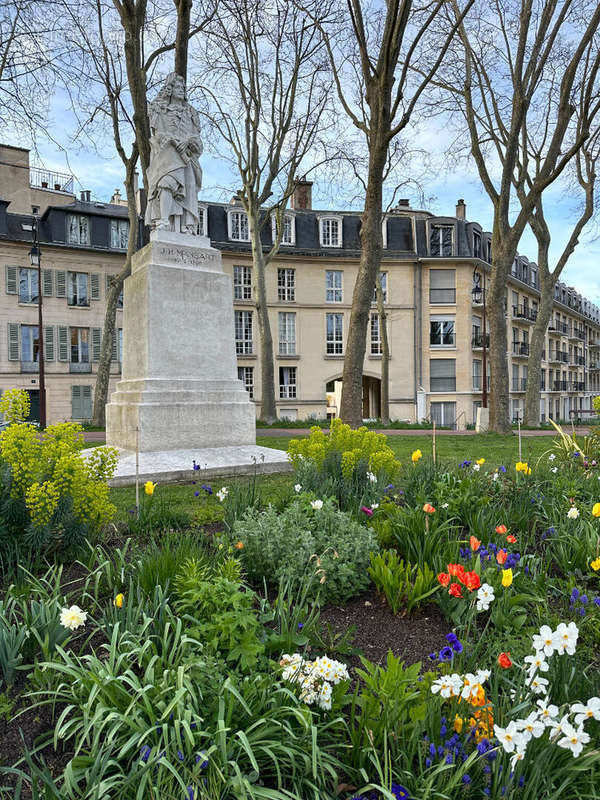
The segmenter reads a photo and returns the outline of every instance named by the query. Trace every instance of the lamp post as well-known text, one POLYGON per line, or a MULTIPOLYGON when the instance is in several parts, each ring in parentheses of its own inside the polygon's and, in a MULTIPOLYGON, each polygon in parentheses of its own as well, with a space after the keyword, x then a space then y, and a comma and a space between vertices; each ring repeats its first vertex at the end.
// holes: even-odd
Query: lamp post
POLYGON ((40 427, 45 429, 46 423, 46 402, 45 379, 44 345, 43 328, 42 291, 41 260, 41 249, 39 245, 37 220, 34 216, 32 227, 32 247, 29 252, 30 260, 32 267, 37 268, 38 276, 38 353, 39 375, 39 390, 40 400, 39 404, 40 420, 40 427))
POLYGON ((472 291, 473 298, 477 302, 483 301, 482 339, 482 378, 483 382, 482 393, 482 407, 487 409, 488 405, 487 374, 487 344, 486 340, 487 336, 486 331, 486 301, 485 270, 483 270, 483 290, 480 284, 475 282, 478 272, 474 269, 473 278, 474 285, 472 291))

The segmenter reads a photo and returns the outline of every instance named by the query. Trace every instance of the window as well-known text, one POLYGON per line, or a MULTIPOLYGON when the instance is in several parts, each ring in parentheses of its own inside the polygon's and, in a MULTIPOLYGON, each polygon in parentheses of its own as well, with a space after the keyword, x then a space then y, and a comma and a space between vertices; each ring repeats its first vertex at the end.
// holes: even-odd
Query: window
POLYGON ((430 359, 430 392, 452 392, 456 391, 455 363, 455 359, 430 359))
POLYGON ((72 306, 89 306, 88 285, 88 273, 68 272, 68 304, 72 306))
POLYGON ((475 230, 473 233, 473 253, 474 257, 478 258, 482 258, 482 245, 481 234, 475 230))
POLYGON ((382 355, 383 351, 380 326, 379 321, 379 315, 376 313, 372 313, 370 319, 370 351, 371 355, 382 355))
POLYGON ((343 272, 338 270, 326 270, 326 302, 336 302, 341 303, 343 299, 342 280, 343 272))
POLYGON ((491 239, 487 241, 487 259, 488 263, 492 263, 492 246, 491 239))
POLYGON ((233 266, 233 278, 234 300, 252 300, 252 268, 249 266, 233 266))
POLYGON ((197 235, 202 236, 208 236, 207 227, 207 208, 202 205, 198 205, 198 220, 197 235))
POLYGON ((82 386, 76 385, 71 387, 72 403, 72 419, 81 420, 88 420, 92 418, 92 386, 82 386))
POLYGON ((89 328, 78 328, 72 327, 70 330, 70 334, 71 356, 70 361, 73 363, 89 363, 89 328))
POLYGON ((512 364, 512 391, 519 391, 519 366, 516 364, 512 364))
POLYGON ((114 249, 127 249, 128 245, 129 227, 129 220, 111 219, 110 222, 110 247, 114 249))
POLYGON ((430 287, 430 304, 454 304, 456 301, 455 278, 455 270, 435 269, 429 269, 430 287))
POLYGON ((89 217, 81 215, 69 214, 67 217, 67 240, 69 244, 86 245, 90 245, 90 232, 89 217))
POLYGON ((19 268, 19 303, 38 303, 38 273, 37 269, 25 268, 19 268))
POLYGON ((480 391, 482 386, 482 362, 479 360, 473 360, 473 389, 480 391))
POLYGON ((238 379, 241 380, 245 388, 249 395, 250 399, 253 399, 254 383, 254 368, 246 366, 238 366, 238 379))
POLYGON ((278 319, 279 343, 279 355, 296 355, 296 316, 295 312, 279 312, 278 319))
POLYGON ((454 428, 456 423, 456 402, 431 402, 430 407, 430 411, 431 421, 436 423, 437 426, 454 428))
POLYGON ((278 277, 278 300, 281 302, 295 302, 295 270, 291 268, 279 268, 277 273, 278 277))
MULTIPOLYGON (((383 298, 383 302, 387 304, 387 271, 379 273, 382 291, 383 298)), ((377 285, 374 290, 373 299, 373 304, 377 304, 377 285)))
POLYGON ((239 355, 251 355, 253 351, 252 318, 252 311, 235 311, 235 327, 236 353, 239 355))
POLYGON ((296 380, 297 376, 297 368, 294 366, 279 366, 279 399, 293 399, 297 397, 297 384, 296 380))
POLYGON ((455 347, 455 321, 453 317, 432 317, 430 321, 430 346, 434 347, 438 346, 451 347, 455 347))
MULTIPOLYGON (((284 214, 283 219, 283 225, 280 243, 283 245, 295 245, 295 219, 293 215, 289 214, 284 214)), ((277 220, 274 214, 273 216, 272 221, 272 235, 274 242, 277 235, 277 220)))
POLYGON ((21 362, 39 362, 39 349, 38 326, 30 325, 20 325, 21 337, 21 362))
POLYGON ((342 243, 341 238, 341 218, 333 217, 324 217, 319 220, 320 232, 320 240, 321 246, 328 247, 341 247, 342 243))
POLYGON ((228 211, 229 234, 229 238, 238 241, 249 241, 249 231, 248 218, 246 212, 242 211, 228 211))
POLYGON ((430 231, 430 256, 452 256, 453 252, 453 226, 441 225, 432 225, 430 231))
POLYGON ((343 315, 339 313, 326 314, 326 353, 329 355, 339 355, 343 354, 343 315))
POLYGON ((532 266, 531 269, 531 285, 536 288, 538 288, 537 273, 537 269, 532 266))

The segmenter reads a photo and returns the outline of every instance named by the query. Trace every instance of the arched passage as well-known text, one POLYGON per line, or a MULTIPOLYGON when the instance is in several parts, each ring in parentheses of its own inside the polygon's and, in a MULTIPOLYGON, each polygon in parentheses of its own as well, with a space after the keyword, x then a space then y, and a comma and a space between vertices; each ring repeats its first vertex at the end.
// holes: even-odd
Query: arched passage
MULTIPOLYGON (((362 408, 362 413, 363 419, 376 419, 380 417, 381 413, 381 380, 378 376, 370 374, 363 374, 362 379, 362 395, 363 399, 362 408)), ((338 417, 341 403, 342 383, 342 375, 338 374, 333 376, 326 381, 325 388, 327 411, 327 418, 333 418, 338 417)))

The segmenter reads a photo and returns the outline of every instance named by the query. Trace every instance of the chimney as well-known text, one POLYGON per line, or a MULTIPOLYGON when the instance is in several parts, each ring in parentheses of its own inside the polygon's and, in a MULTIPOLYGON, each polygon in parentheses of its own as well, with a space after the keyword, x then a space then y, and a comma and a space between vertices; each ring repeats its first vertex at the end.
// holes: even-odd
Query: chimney
POLYGON ((312 210, 312 188, 313 182, 306 179, 306 174, 300 178, 296 177, 294 191, 291 198, 291 210, 312 210))
POLYGON ((110 204, 122 205, 122 200, 120 191, 117 187, 113 193, 112 197, 110 199, 110 204))
POLYGON ((89 190, 82 190, 80 196, 82 202, 87 202, 87 203, 91 202, 91 191, 89 190))
POLYGON ((410 200, 407 198, 399 198, 396 207, 397 209, 410 208, 410 200))
POLYGON ((456 218, 466 220, 466 205, 463 199, 459 199, 456 206, 456 218))

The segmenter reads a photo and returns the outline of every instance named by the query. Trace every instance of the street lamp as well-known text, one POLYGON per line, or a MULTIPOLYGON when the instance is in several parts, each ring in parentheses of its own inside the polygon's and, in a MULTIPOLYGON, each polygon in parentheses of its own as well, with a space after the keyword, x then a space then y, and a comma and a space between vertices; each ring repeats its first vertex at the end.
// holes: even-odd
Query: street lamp
POLYGON ((486 340, 487 336, 486 331, 486 304, 485 269, 483 272, 483 288, 476 280, 480 274, 474 269, 473 278, 473 286, 472 293, 474 302, 478 304, 483 300, 482 340, 482 378, 483 382, 482 393, 482 408, 488 408, 487 378, 487 344, 486 340))
POLYGON ((43 325, 42 297, 41 252, 38 237, 37 217, 33 217, 32 229, 32 247, 29 252, 31 267, 37 268, 38 276, 38 353, 39 375, 39 390, 40 400, 39 404, 40 420, 40 427, 45 429, 46 423, 46 402, 44 348, 43 325))

